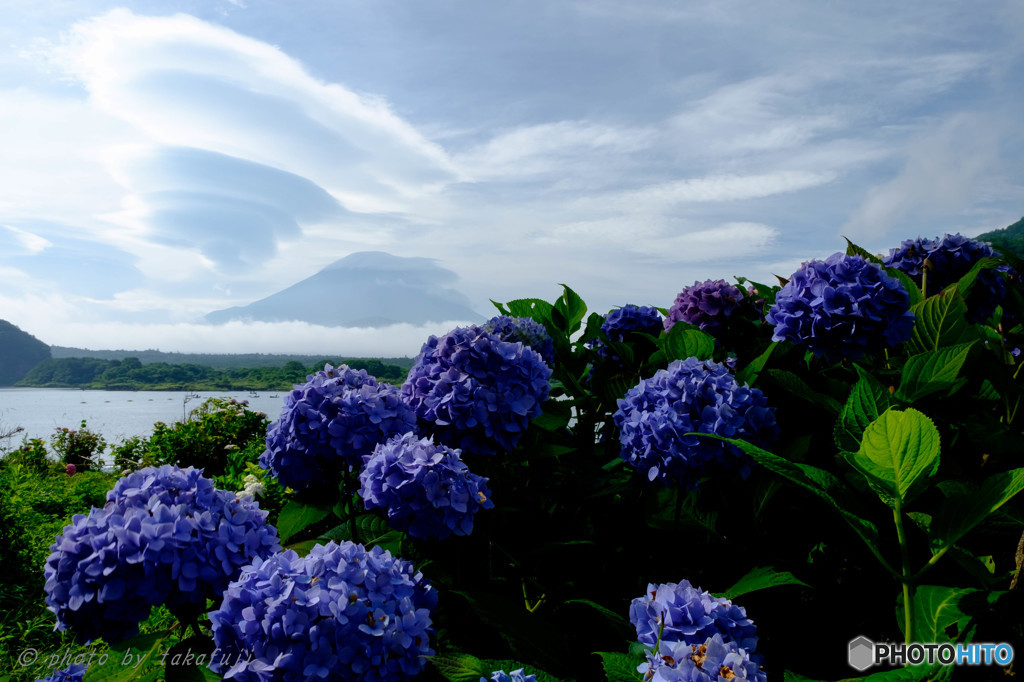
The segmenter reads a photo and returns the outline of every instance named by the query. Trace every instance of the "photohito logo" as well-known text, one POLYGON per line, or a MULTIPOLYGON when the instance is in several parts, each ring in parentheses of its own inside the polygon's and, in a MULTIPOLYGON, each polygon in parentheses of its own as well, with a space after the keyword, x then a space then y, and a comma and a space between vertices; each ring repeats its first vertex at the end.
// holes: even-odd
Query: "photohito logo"
POLYGON ((1013 647, 1006 643, 974 643, 964 644, 942 643, 895 643, 877 644, 862 635, 848 642, 848 661, 850 666, 860 672, 875 665, 887 664, 895 666, 924 664, 961 665, 992 665, 1007 666, 1013 661, 1014 655, 1013 647))

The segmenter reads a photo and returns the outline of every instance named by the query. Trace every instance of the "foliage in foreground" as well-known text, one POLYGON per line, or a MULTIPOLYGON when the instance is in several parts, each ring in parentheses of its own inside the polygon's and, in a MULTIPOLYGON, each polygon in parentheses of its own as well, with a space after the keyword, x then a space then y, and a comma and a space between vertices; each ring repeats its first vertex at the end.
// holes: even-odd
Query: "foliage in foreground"
MULTIPOLYGON (((345 367, 326 367, 288 394, 280 419, 270 428, 261 464, 294 484, 275 524, 286 553, 257 558, 207 607, 209 615, 114 646, 141 653, 202 651, 203 660, 180 669, 173 658, 143 667, 137 679, 196 679, 224 673, 243 680, 340 679, 508 680, 849 679, 845 644, 861 634, 877 642, 998 642, 1022 639, 1016 550, 1024 528, 1021 402, 1021 262, 955 236, 900 245, 885 261, 858 248, 806 264, 778 287, 739 279, 736 287, 710 281, 685 288, 669 310, 631 304, 605 315, 590 312, 569 286, 555 303, 529 298, 496 305, 504 319, 429 339, 399 393, 345 367), (312 461, 318 476, 298 475, 312 461)), ((869 675, 865 680, 959 679, 967 671, 920 666, 869 675)), ((90 668, 85 680, 118 679, 124 668, 112 663, 90 668)), ((96 600, 120 590, 96 580, 96 600)), ((139 581, 162 564, 142 560, 139 581)), ((206 565, 196 549, 193 573, 202 577, 206 565)), ((146 502, 158 519, 169 501, 146 502)), ((56 544, 50 565, 63 561, 56 544)), ((142 544, 164 541, 155 531, 142 544)))

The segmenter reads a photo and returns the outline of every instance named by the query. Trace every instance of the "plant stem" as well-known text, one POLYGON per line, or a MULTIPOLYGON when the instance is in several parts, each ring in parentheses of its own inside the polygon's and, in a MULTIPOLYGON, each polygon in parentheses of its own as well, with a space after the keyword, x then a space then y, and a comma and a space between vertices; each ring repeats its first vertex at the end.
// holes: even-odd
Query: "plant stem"
POLYGON ((897 496, 894 511, 894 519, 896 527, 898 543, 900 548, 902 573, 901 578, 904 600, 904 607, 905 643, 910 645, 912 634, 912 585, 913 577, 911 573, 909 555, 902 519, 901 502, 897 496))

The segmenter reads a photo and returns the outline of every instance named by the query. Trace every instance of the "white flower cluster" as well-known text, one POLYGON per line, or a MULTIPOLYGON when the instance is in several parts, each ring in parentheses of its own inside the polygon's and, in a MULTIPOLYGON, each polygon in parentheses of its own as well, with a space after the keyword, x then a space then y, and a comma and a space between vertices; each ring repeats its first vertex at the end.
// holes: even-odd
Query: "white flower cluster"
POLYGON ((249 499, 265 495, 265 484, 256 476, 252 474, 248 474, 243 479, 244 485, 244 489, 235 495, 240 499, 249 499))

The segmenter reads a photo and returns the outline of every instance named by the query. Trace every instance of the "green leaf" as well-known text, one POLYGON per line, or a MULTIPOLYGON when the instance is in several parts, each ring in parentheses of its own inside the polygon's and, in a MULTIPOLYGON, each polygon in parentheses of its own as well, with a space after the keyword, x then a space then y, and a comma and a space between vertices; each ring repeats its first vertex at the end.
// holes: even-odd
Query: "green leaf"
POLYGON ((553 457, 557 458, 568 453, 576 451, 575 447, 559 445, 550 443, 545 443, 527 453, 527 460, 535 460, 553 457))
POLYGON ((551 320, 569 336, 579 330, 583 319, 587 311, 586 306, 580 296, 564 283, 559 283, 563 288, 563 294, 556 302, 552 310, 562 316, 562 320, 558 320, 556 315, 551 315, 551 320))
POLYGON ((532 319, 542 324, 550 323, 552 306, 551 304, 541 299, 531 298, 511 300, 506 304, 508 308, 508 314, 514 317, 524 317, 532 319))
POLYGON ((991 257, 986 257, 977 261, 967 273, 961 277, 957 284, 957 288, 964 297, 967 297, 982 270, 993 269, 1004 263, 1001 258, 991 257))
POLYGON ((676 325, 665 335, 662 347, 669 362, 676 360, 683 360, 691 357, 695 357, 700 360, 706 360, 712 357, 714 349, 714 338, 704 332, 693 329, 681 328, 676 325))
POLYGON ((966 318, 967 307, 963 297, 954 284, 949 288, 910 307, 916 318, 914 329, 909 343, 914 352, 921 352, 972 341, 977 338, 977 332, 966 318))
POLYGON ((601 657, 603 669, 608 682, 639 682, 641 675, 637 671, 637 667, 647 659, 614 652, 595 652, 601 657))
POLYGON ((767 369, 765 374, 787 391, 815 405, 820 406, 837 415, 841 412, 841 406, 837 400, 812 388, 798 375, 787 370, 775 369, 767 369))
POLYGON ((889 390, 871 375, 858 366, 856 368, 860 377, 854 385, 837 421, 834 435, 836 444, 841 450, 854 452, 859 449, 864 430, 893 404, 889 390))
POLYGON ((582 599, 570 599, 563 603, 568 604, 581 604, 591 608, 608 620, 611 624, 620 629, 624 630, 627 634, 632 633, 635 635, 635 630, 629 619, 619 613, 593 601, 582 599))
POLYGON ((160 651, 169 635, 169 630, 157 633, 137 636, 112 645, 107 659, 102 665, 89 667, 84 678, 84 682, 153 682, 163 678, 164 669, 160 662, 160 651))
POLYGON ((859 256, 870 262, 880 265, 884 265, 882 259, 857 245, 844 236, 848 246, 846 251, 846 255, 859 256))
POLYGON ((1024 488, 1024 467, 995 474, 986 479, 978 490, 969 489, 949 497, 934 517, 931 526, 931 533, 933 540, 932 550, 936 552, 954 544, 968 532, 1012 498, 1024 488))
POLYGON ((759 590, 782 585, 801 585, 805 587, 811 586, 798 579, 790 572, 778 571, 771 567, 756 567, 741 578, 720 596, 731 600, 743 595, 759 590))
POLYGON ((958 381, 958 375, 976 342, 971 342, 918 353, 908 358, 902 370, 900 384, 896 396, 903 401, 912 402, 930 394, 940 392, 950 394, 961 387, 965 381, 958 381))
MULTIPOLYGON (((926 585, 917 587, 912 598, 912 615, 913 631, 910 639, 915 642, 928 643, 938 643, 962 640, 966 633, 974 611, 982 604, 994 602, 1002 593, 983 590, 926 585), (956 624, 956 634, 951 637, 947 634, 947 629, 956 624)), ((904 612, 901 593, 898 603, 899 628, 905 632, 904 612)))
POLYGON ((923 476, 927 479, 936 473, 939 465, 940 441, 939 433, 933 422, 919 411, 912 409, 901 411, 890 408, 865 429, 860 448, 856 453, 847 453, 847 460, 864 475, 869 484, 886 504, 894 508, 908 501, 912 487, 923 476))
MULTIPOLYGON (((877 527, 871 522, 857 515, 852 511, 859 507, 856 494, 835 476, 828 472, 806 464, 789 461, 743 440, 725 438, 714 434, 698 433, 685 434, 718 439, 736 446, 767 469, 780 475, 827 501, 874 552, 881 561, 881 556, 877 554, 879 546, 879 533, 877 527)), ((892 568, 883 562, 886 568, 892 572, 892 568)))
POLYGON ((479 682, 481 677, 488 678, 493 671, 485 669, 484 662, 477 658, 468 654, 457 653, 441 654, 429 658, 430 663, 440 672, 443 677, 451 682, 479 682))
POLYGON ((279 514, 277 528, 281 543, 283 543, 306 528, 324 519, 331 513, 330 509, 303 504, 291 499, 285 505, 279 514))
POLYGON ((772 342, 761 354, 736 374, 736 379, 739 384, 751 386, 755 383, 757 379, 777 345, 777 342, 772 342))

